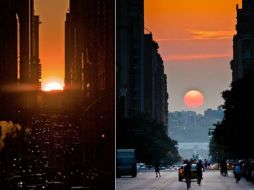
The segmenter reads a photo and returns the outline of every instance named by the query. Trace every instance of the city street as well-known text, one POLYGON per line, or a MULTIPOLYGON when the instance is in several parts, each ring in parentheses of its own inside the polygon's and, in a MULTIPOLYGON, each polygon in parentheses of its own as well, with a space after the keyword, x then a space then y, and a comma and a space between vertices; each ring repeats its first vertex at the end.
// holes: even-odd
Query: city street
MULTIPOLYGON (((186 190, 186 182, 178 182, 178 173, 169 171, 161 171, 161 177, 156 178, 154 172, 146 172, 138 173, 137 178, 126 177, 118 178, 116 180, 116 190, 186 190)), ((196 181, 192 181, 192 185, 191 189, 194 190, 254 190, 254 183, 248 182, 242 178, 239 184, 236 184, 232 172, 229 172, 229 176, 227 177, 220 176, 219 171, 208 171, 203 174, 204 181, 203 179, 201 186, 197 185, 196 181)))

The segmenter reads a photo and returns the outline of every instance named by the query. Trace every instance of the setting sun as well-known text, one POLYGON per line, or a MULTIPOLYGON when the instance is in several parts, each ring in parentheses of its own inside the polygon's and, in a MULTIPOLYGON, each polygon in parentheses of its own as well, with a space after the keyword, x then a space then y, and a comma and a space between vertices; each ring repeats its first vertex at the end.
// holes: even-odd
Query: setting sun
POLYGON ((187 92, 184 97, 184 102, 187 107, 192 108, 196 108, 202 106, 204 103, 204 95, 199 91, 195 90, 191 90, 187 92))
POLYGON ((63 90, 63 86, 59 83, 57 82, 50 82, 47 84, 46 85, 43 89, 45 91, 59 90, 63 90))

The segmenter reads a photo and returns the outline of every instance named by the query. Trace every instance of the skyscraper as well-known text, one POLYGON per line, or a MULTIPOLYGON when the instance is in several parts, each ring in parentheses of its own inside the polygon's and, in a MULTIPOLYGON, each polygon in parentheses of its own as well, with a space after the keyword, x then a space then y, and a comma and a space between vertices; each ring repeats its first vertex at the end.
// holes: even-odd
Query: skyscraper
POLYGON ((117 110, 118 117, 126 117, 131 116, 144 111, 144 0, 117 0, 116 11, 117 15, 116 20, 116 28, 117 32, 116 37, 117 48, 116 53, 117 81, 117 110))
POLYGON ((153 39, 151 32, 150 34, 145 34, 144 41, 144 52, 146 56, 144 58, 144 90, 145 94, 144 98, 145 112, 149 114, 152 118, 164 124, 166 128, 168 125, 168 104, 167 99, 168 101, 167 85, 166 76, 164 72, 164 64, 162 59, 158 51, 159 47, 158 44, 153 39))
POLYGON ((163 60, 158 52, 158 45, 152 38, 152 34, 144 34, 144 0, 119 0, 117 3, 117 16, 116 25, 117 35, 116 33, 117 41, 116 58, 117 88, 116 92, 117 106, 117 119, 127 118, 142 113, 148 113, 153 118, 167 126, 168 112, 168 105, 167 101, 168 97, 166 76, 164 70, 163 60))
POLYGON ((1 40, 0 47, 0 76, 1 92, 3 89, 3 85, 13 84, 17 82, 17 29, 17 25, 16 8, 13 0, 7 1, 9 0, 2 0, 0 3, 0 7, 2 7, 2 11, 0 13, 0 23, 1 27, 0 34, 0 42, 1 40))
POLYGON ((241 78, 249 72, 254 70, 254 31, 253 33, 254 25, 254 5, 253 1, 249 0, 243 0, 242 3, 242 8, 241 8, 237 5, 236 9, 237 11, 237 23, 236 27, 237 33, 234 37, 233 40, 233 59, 231 62, 232 75, 233 81, 237 80, 241 78))
POLYGON ((40 20, 38 15, 34 15, 32 16, 32 20, 31 42, 31 52, 30 71, 30 81, 34 86, 36 89, 40 90, 41 88, 41 67, 39 55, 39 24, 41 24, 40 20))
MULTIPOLYGON (((39 16, 34 16, 33 7, 33 0, 2 0, 0 3, 2 10, 0 13, 0 24, 1 26, 0 35, 0 102, 2 107, 0 115, 6 119, 11 119, 16 117, 15 111, 18 111, 17 107, 20 102, 22 93, 23 92, 40 90, 40 78, 39 49, 39 16)), ((26 107, 33 97, 23 98, 24 101, 22 107, 26 107)))
POLYGON ((1 3, 2 10, 1 12, 0 23, 3 29, 0 32, 1 47, 0 52, 0 80, 3 85, 11 84, 16 85, 18 81, 22 84, 32 84, 37 86, 38 91, 40 87, 40 79, 39 48, 39 16, 34 16, 34 11, 33 7, 34 5, 33 0, 26 0, 22 1, 14 0, 2 0, 1 3))
POLYGON ((86 161, 90 164, 90 168, 94 166, 103 168, 112 169, 114 166, 114 105, 115 64, 114 63, 114 23, 115 13, 114 0, 70 0, 70 11, 66 14, 65 31, 65 87, 67 91, 78 96, 77 100, 81 106, 78 114, 80 119, 80 128, 84 153, 86 161), (102 164, 100 159, 103 155, 106 164, 102 164))

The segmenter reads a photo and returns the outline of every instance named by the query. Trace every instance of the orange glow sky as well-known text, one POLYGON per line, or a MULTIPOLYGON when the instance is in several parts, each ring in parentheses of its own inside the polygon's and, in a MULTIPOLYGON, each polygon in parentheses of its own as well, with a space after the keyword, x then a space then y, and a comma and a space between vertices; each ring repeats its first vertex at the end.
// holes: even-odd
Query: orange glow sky
POLYGON ((69 7, 69 0, 35 0, 35 14, 40 14, 40 19, 42 23, 40 26, 40 58, 42 66, 42 87, 45 87, 46 83, 50 81, 56 81, 63 85, 64 83, 64 29, 65 15, 69 7))
POLYGON ((239 0, 145 0, 145 26, 148 30, 152 31, 154 39, 159 43, 159 51, 163 58, 166 72, 168 79, 169 105, 169 111, 173 111, 190 110, 184 105, 183 98, 185 92, 191 89, 201 90, 205 97, 205 102, 203 107, 192 110, 202 113, 206 108, 216 108, 224 102, 220 95, 222 91, 229 88, 231 80, 230 60, 232 59, 232 38, 235 33, 236 15, 236 4, 242 2, 239 0))

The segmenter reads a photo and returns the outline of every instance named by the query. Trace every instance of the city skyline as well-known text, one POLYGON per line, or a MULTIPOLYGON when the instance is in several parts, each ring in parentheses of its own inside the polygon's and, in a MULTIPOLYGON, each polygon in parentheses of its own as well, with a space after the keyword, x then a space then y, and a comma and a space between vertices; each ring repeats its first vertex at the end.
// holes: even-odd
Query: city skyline
POLYGON ((153 32, 154 38, 159 44, 159 51, 165 63, 165 71, 167 75, 168 82, 169 104, 169 112, 173 111, 192 110, 201 113, 208 108, 216 108, 224 102, 221 96, 221 92, 229 88, 232 78, 232 73, 230 69, 230 62, 233 57, 233 53, 232 49, 233 43, 233 35, 237 32, 235 31, 236 17, 236 6, 237 2, 241 6, 240 0, 223 0, 219 3, 214 1, 183 1, 171 1, 161 0, 155 2, 151 0, 145 0, 145 28, 153 32), (187 108, 184 104, 183 97, 186 92, 193 89, 201 91, 205 97, 205 101, 203 106, 198 108, 192 109, 187 108))

